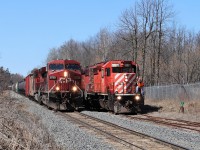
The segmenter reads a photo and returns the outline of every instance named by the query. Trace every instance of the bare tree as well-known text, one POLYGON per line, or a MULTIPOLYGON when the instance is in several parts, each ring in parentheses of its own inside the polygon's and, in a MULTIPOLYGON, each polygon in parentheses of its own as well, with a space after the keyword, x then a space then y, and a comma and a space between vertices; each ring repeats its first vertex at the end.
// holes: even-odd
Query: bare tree
POLYGON ((56 60, 59 59, 58 49, 54 48, 50 49, 50 50, 47 57, 46 62, 47 63, 52 60, 56 60))
POLYGON ((16 73, 17 74, 11 74, 11 82, 10 83, 12 84, 23 80, 24 78, 25 77, 20 74, 16 73))
POLYGON ((154 7, 155 7, 156 15, 156 32, 158 32, 158 44, 157 61, 157 83, 159 82, 160 74, 160 59, 162 50, 163 40, 164 35, 165 37, 165 33, 166 29, 165 28, 167 23, 171 21, 169 20, 173 17, 174 13, 171 9, 171 7, 167 2, 166 0, 155 0, 154 7))
POLYGON ((138 16, 137 12, 138 12, 137 8, 137 4, 136 2, 134 8, 128 9, 123 12, 122 15, 119 20, 120 20, 119 27, 119 31, 117 32, 117 36, 128 43, 130 43, 130 45, 125 52, 125 54, 131 54, 132 60, 136 62, 137 62, 138 51, 139 31, 139 27, 138 16))
POLYGON ((59 51, 59 58, 64 59, 71 59, 78 60, 80 59, 79 55, 80 57, 80 46, 79 42, 76 41, 72 39, 70 39, 70 40, 66 42, 62 45, 60 46, 59 51))
POLYGON ((148 44, 148 41, 150 36, 154 31, 155 21, 154 19, 155 17, 153 1, 149 0, 141 0, 140 4, 139 2, 138 5, 139 9, 139 13, 142 29, 142 43, 141 47, 142 51, 142 78, 144 78, 145 74, 146 56, 148 44))
POLYGON ((8 69, 4 69, 3 67, 0 67, 0 93, 3 91, 8 89, 9 85, 13 84, 11 82, 11 75, 8 69))
POLYGON ((104 29, 100 29, 99 33, 96 35, 97 45, 98 46, 97 53, 99 57, 98 59, 97 57, 98 61, 106 61, 108 59, 108 55, 110 48, 112 44, 112 38, 111 34, 108 30, 107 28, 102 28, 104 29))
POLYGON ((83 66, 88 66, 95 63, 96 51, 96 45, 94 40, 92 39, 94 38, 91 38, 85 42, 82 43, 82 55, 81 59, 82 57, 81 61, 83 66))

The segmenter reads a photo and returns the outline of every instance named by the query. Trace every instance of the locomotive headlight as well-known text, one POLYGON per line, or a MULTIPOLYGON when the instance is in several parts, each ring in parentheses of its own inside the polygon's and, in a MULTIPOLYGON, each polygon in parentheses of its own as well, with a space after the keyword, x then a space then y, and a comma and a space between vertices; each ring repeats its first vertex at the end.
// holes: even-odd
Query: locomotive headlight
POLYGON ((60 87, 58 86, 56 86, 56 91, 59 91, 60 89, 60 87))
POLYGON ((138 95, 136 95, 135 98, 136 101, 139 101, 140 100, 140 96, 138 95))
POLYGON ((121 96, 117 96, 117 100, 121 100, 123 98, 121 96))
POLYGON ((77 91, 77 87, 75 86, 73 86, 72 89, 73 92, 76 92, 77 91))
POLYGON ((68 75, 67 71, 64 72, 64 77, 66 78, 68 75))
POLYGON ((128 80, 128 78, 126 74, 124 77, 125 78, 125 82, 129 81, 128 80))

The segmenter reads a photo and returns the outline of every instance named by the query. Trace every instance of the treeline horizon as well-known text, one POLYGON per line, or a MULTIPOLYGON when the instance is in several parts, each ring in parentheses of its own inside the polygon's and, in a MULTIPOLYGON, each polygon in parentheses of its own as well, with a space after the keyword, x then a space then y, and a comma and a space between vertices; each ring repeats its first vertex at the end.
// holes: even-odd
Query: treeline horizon
POLYGON ((9 87, 10 86, 17 82, 22 81, 24 77, 22 75, 15 73, 17 74, 14 74, 10 73, 9 69, 7 68, 6 70, 4 67, 0 67, 0 93, 1 95, 3 91, 8 89, 9 87))
POLYGON ((134 60, 140 67, 140 75, 144 80, 147 86, 150 85, 175 84, 193 83, 200 81, 200 32, 196 33, 191 30, 188 30, 184 27, 178 27, 175 22, 173 6, 166 0, 139 0, 130 8, 123 11, 117 22, 117 27, 115 31, 111 31, 107 28, 101 28, 97 34, 84 41, 77 41, 73 39, 69 39, 57 48, 51 48, 45 61, 47 62, 54 59, 73 59, 79 61, 83 67, 107 60, 121 59, 124 60, 134 60))

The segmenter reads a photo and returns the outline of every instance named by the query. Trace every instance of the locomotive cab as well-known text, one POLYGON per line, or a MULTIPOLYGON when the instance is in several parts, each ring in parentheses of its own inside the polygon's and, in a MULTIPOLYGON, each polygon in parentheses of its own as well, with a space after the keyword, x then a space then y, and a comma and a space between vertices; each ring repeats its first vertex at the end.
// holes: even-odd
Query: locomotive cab
POLYGON ((73 60, 55 60, 48 63, 48 74, 47 74, 49 81, 48 90, 52 90, 50 91, 55 92, 61 91, 59 92, 72 91, 77 91, 74 89, 78 88, 79 89, 81 81, 81 75, 80 64, 77 62, 73 60))

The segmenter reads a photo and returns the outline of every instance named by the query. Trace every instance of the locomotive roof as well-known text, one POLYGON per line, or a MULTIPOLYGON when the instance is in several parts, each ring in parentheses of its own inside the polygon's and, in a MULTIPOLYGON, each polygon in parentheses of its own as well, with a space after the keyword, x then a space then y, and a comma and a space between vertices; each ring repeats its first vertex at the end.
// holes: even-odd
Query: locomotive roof
POLYGON ((61 59, 57 60, 53 60, 49 62, 48 63, 48 64, 57 63, 65 63, 68 64, 66 63, 73 64, 79 64, 80 66, 80 63, 78 61, 74 60, 64 60, 61 59))
POLYGON ((131 61, 132 64, 137 65, 134 61, 124 60, 110 60, 108 61, 97 63, 93 65, 89 66, 89 68, 97 68, 95 67, 99 68, 97 67, 102 67, 108 63, 112 62, 115 63, 124 63, 129 62, 130 63, 131 61))

